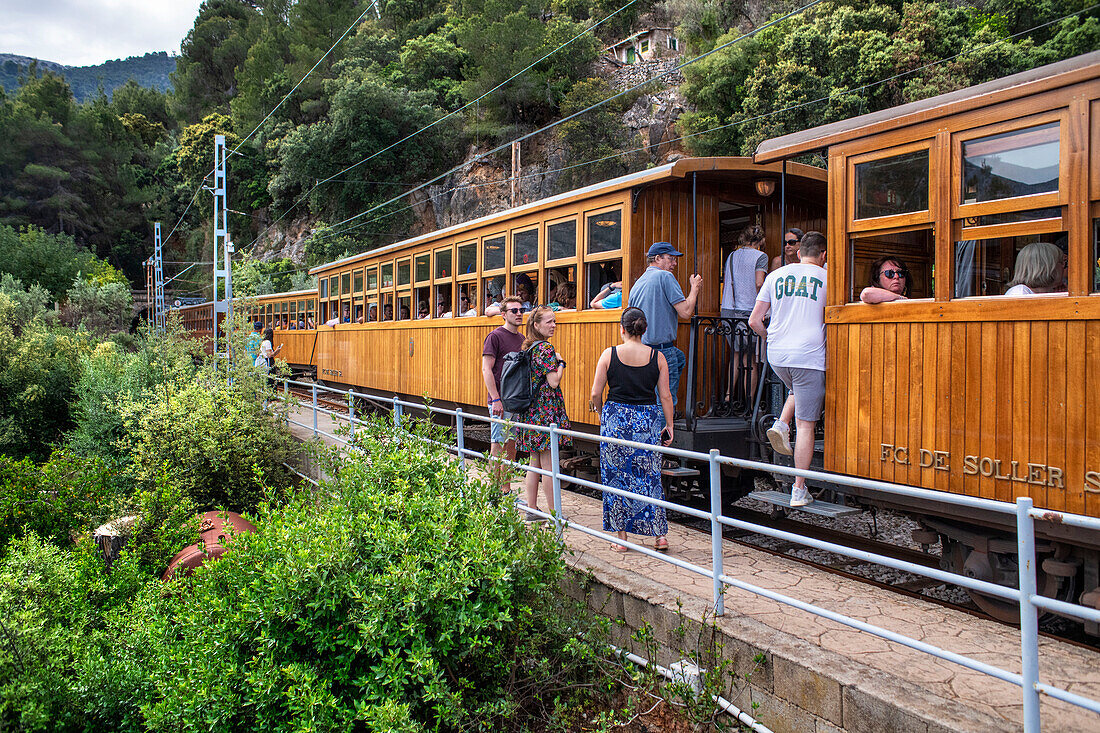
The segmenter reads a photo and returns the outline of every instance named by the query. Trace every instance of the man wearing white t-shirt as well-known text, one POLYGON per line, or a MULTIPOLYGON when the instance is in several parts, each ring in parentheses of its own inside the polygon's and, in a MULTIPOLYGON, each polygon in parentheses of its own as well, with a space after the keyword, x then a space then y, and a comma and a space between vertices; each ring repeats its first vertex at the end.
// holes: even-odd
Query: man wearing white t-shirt
MULTIPOLYGON (((823 409, 825 380, 825 341, 824 318, 827 272, 823 267, 826 257, 826 239, 820 232, 807 232, 800 242, 800 261, 779 268, 766 277, 749 320, 750 327, 767 341, 767 361, 793 395, 785 404, 780 417, 766 433, 776 452, 793 456, 796 469, 808 470, 813 456, 815 424, 823 409), (789 422, 793 416, 796 422, 796 442, 792 452, 789 439, 789 422), (764 317, 771 310, 771 322, 765 328, 764 317)), ((805 506, 814 500, 806 488, 804 476, 795 478, 790 506, 805 506)))

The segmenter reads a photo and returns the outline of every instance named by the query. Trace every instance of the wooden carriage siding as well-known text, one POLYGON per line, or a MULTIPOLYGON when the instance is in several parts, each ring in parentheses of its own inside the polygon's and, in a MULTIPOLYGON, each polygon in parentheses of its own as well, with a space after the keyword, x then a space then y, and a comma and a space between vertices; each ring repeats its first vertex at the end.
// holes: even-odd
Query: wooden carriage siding
POLYGON ((766 163, 827 148, 829 161, 829 282, 827 324, 826 468, 831 471, 1002 500, 1030 494, 1037 506, 1093 515, 1100 513, 1100 299, 1096 291, 1097 229, 1100 224, 1100 56, 1097 52, 958 92, 762 143, 755 159, 766 163), (1063 233, 1068 235, 1068 293, 1026 298, 987 296, 953 297, 955 241, 1063 233), (975 202, 962 199, 962 144, 967 140, 1032 128, 1055 121, 1059 126, 1058 191, 975 202), (928 150, 928 209, 857 220, 855 165, 916 150, 928 150), (851 302, 864 283, 866 263, 876 255, 898 252, 919 278, 935 272, 934 286, 914 300, 871 306, 851 302), (883 240, 906 231, 913 242, 924 236, 933 244, 921 259, 919 247, 899 252, 883 240), (978 217, 1013 214, 1006 223, 984 223, 978 217), (1039 218, 1022 212, 1057 208, 1039 218))
MULTIPOLYGON (((476 284, 478 311, 484 312, 485 277, 503 275, 509 285, 517 273, 530 273, 537 284, 536 303, 549 303, 548 270, 569 267, 578 290, 577 312, 559 313, 554 344, 569 365, 562 385, 568 413, 579 425, 595 426, 598 419, 587 410, 593 368, 603 348, 618 343, 618 311, 603 311, 587 308, 598 282, 589 284, 587 266, 613 262, 624 274, 624 301, 629 295, 630 284, 646 270, 645 252, 654 241, 670 241, 684 253, 676 273, 686 294, 688 275, 697 271, 705 277, 697 311, 716 316, 720 307, 722 255, 734 244, 719 241, 722 205, 748 206, 757 213, 768 234, 768 255, 778 255, 781 241, 780 164, 756 165, 746 158, 701 158, 687 159, 536 202, 312 269, 319 279, 356 282, 355 273, 415 260, 430 253, 430 278, 407 285, 369 290, 369 276, 363 275, 364 291, 321 300, 320 313, 332 315, 332 303, 351 302, 353 316, 356 303, 380 303, 388 295, 397 308, 397 297, 408 297, 415 313, 416 288, 428 288, 432 310, 437 286, 447 287, 453 307, 461 285, 476 284), (617 214, 621 225, 620 246, 605 252, 588 252, 590 218, 617 214), (577 224, 574 256, 547 261, 547 227, 570 219, 577 224), (456 264, 459 246, 476 244, 476 272, 436 277, 436 252, 445 251, 456 264), (538 263, 514 264, 512 244, 515 232, 538 232, 538 263), (483 256, 485 242, 503 236, 507 242, 504 268, 485 270, 483 256), (766 198, 755 193, 754 182, 767 177, 776 183, 775 192, 766 198)), ((485 394, 480 372, 481 345, 486 335, 501 322, 498 317, 468 317, 341 325, 318 329, 316 361, 321 379, 389 393, 423 397, 484 408, 485 394)), ((826 171, 801 164, 787 164, 787 226, 823 228, 826 171)), ((686 354, 690 329, 681 326, 678 342, 686 354)), ((681 380, 681 399, 687 381, 681 380)))

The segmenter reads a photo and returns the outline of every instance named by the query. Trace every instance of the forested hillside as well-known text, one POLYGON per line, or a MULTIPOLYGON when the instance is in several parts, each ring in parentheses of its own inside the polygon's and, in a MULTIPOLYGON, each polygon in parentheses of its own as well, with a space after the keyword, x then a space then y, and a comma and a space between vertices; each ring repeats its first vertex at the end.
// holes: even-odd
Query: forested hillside
MULTIPOLYGON (((483 153, 613 95, 599 63, 608 45, 644 27, 675 26, 684 61, 724 44, 724 49, 686 67, 680 92, 687 112, 678 120, 674 146, 701 155, 747 154, 762 139, 977 83, 1100 48, 1100 16, 1082 0, 955 2, 823 2, 738 42, 737 38, 798 7, 790 3, 653 0, 394 0, 377 8, 355 0, 206 0, 182 46, 170 94, 124 85, 111 96, 76 103, 71 85, 48 71, 0 101, 0 223, 65 232, 136 279, 151 248, 151 221, 164 221, 172 260, 207 260, 211 197, 200 188, 211 167, 214 134, 225 134, 231 147, 230 195, 230 225, 242 261, 268 238, 304 239, 309 263, 396 241, 417 225, 410 200, 401 194, 483 153)), ((639 96, 634 92, 524 142, 524 164, 565 162, 558 186, 577 186, 655 162, 622 117, 639 96)), ((507 151, 480 162, 504 167, 507 151)))
POLYGON ((176 58, 162 51, 123 59, 110 60, 94 66, 75 67, 8 54, 0 54, 0 87, 10 94, 17 91, 30 72, 30 68, 33 62, 39 71, 50 70, 62 76, 68 83, 77 102, 85 102, 97 94, 101 88, 108 97, 118 88, 132 79, 141 87, 167 91, 171 86, 170 77, 176 66, 176 58))

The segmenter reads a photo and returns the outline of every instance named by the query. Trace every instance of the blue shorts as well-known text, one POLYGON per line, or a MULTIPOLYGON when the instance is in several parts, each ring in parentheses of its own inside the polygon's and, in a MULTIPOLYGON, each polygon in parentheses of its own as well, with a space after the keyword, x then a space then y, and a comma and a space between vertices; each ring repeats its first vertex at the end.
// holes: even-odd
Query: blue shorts
MULTIPOLYGON (((491 443, 503 444, 509 441, 515 440, 515 428, 498 422, 491 422, 491 443)), ((505 420, 510 420, 514 419, 514 414, 503 410, 501 418, 505 420)))

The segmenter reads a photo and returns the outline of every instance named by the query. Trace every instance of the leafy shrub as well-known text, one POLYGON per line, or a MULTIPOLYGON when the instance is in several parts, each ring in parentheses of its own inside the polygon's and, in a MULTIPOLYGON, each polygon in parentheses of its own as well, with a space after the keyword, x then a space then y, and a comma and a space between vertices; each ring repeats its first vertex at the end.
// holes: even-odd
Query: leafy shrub
POLYGON ((246 511, 256 507, 270 486, 281 489, 291 485, 291 474, 283 464, 291 459, 295 449, 292 436, 281 420, 264 410, 263 404, 245 379, 227 387, 224 377, 210 371, 186 382, 173 380, 160 385, 156 394, 123 407, 127 447, 137 479, 147 482, 164 470, 200 510, 224 508, 236 511, 246 511))
POLYGON ((68 300, 62 310, 61 322, 72 327, 82 326, 93 333, 103 335, 128 329, 132 315, 133 301, 129 284, 113 281, 99 283, 76 277, 68 294, 68 300))
POLYGON ((492 488, 468 478, 442 450, 378 424, 357 432, 364 453, 326 469, 335 477, 315 494, 300 492, 284 507, 261 510, 258 533, 235 538, 221 561, 204 567, 145 615, 161 645, 149 675, 157 682, 156 700, 145 708, 149 727, 183 730, 344 730, 352 727, 391 731, 495 729, 514 727, 528 715, 542 721, 587 663, 592 649, 575 640, 582 627, 558 605, 557 584, 563 572, 559 546, 550 532, 527 530, 513 512, 496 507, 492 488))
POLYGON ((78 458, 70 454, 57 451, 46 464, 39 466, 28 460, 0 456, 0 549, 12 539, 28 530, 60 546, 69 545, 76 532, 86 529, 104 514, 111 499, 118 495, 118 475, 102 462, 78 458))

